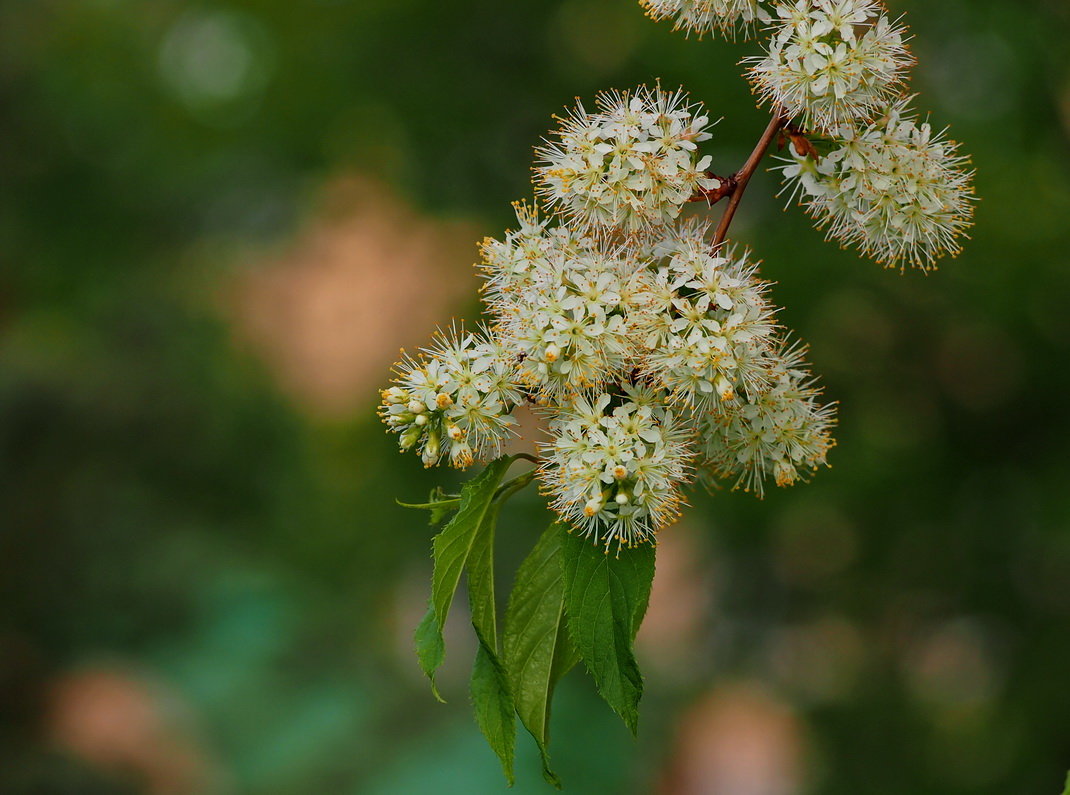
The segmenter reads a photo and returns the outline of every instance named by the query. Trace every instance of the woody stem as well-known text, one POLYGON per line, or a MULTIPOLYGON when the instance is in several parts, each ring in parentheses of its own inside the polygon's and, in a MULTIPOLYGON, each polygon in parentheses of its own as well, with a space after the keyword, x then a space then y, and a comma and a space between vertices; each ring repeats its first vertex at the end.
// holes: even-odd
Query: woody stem
POLYGON ((777 134, 789 120, 781 107, 777 106, 774 110, 773 116, 764 132, 742 168, 732 177, 735 185, 716 231, 712 246, 714 250, 720 247, 726 237, 737 208, 742 198, 748 183, 777 134))

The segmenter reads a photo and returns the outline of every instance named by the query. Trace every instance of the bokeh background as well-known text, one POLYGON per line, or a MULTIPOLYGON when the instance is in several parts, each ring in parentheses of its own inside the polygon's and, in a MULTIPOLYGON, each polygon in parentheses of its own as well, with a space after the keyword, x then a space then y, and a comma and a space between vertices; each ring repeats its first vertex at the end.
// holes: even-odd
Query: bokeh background
MULTIPOLYGON (((430 527, 392 502, 459 480, 398 455, 373 415, 378 391, 400 346, 417 347, 450 316, 474 317, 476 241, 510 224, 510 201, 528 197, 531 148, 571 98, 656 79, 685 86, 723 120, 708 147, 718 171, 734 170, 765 124, 735 66, 756 44, 689 40, 645 19, 634 0, 217 0, 12 0, 0 8, 0 793, 492 794, 506 789, 465 703, 472 644, 458 608, 440 706, 421 679, 410 645, 428 591, 430 527)), ((734 492, 698 496, 683 522, 664 534, 651 611, 637 650, 649 680, 638 741, 632 740, 577 672, 562 683, 554 718, 553 758, 570 792, 682 795, 909 795, 975 793, 1056 795, 1070 763, 1070 14, 1065 0, 891 0, 913 26, 918 101, 973 154, 980 201, 972 243, 933 275, 891 273, 824 242, 799 210, 784 212, 771 174, 757 176, 733 232, 757 249, 786 322, 812 345, 811 358, 842 414, 833 466, 810 483, 757 500, 734 492)), ((499 537, 503 586, 547 519, 533 494, 512 502, 499 537)), ((517 794, 546 792, 529 738, 521 733, 517 794)))

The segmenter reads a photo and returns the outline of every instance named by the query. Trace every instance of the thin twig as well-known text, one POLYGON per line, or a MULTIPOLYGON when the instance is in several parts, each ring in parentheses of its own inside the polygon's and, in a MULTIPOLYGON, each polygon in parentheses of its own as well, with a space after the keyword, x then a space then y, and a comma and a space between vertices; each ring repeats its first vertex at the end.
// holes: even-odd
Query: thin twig
POLYGON ((777 134, 788 120, 781 107, 777 106, 768 126, 744 165, 734 176, 735 182, 735 187, 716 231, 712 246, 714 250, 720 247, 726 237, 737 208, 741 200, 749 181, 777 134))

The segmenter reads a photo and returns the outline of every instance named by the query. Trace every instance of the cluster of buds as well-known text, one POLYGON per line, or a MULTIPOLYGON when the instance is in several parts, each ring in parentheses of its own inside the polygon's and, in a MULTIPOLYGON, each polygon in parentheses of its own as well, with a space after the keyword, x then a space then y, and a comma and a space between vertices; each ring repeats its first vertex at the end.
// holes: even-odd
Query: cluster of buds
POLYGON ((888 109, 883 117, 863 127, 844 125, 809 149, 801 152, 791 148, 792 158, 781 169, 791 193, 802 201, 820 228, 828 228, 828 237, 858 248, 864 254, 887 266, 900 267, 907 264, 926 270, 934 266, 936 259, 947 252, 955 256, 961 249, 959 239, 969 227, 972 210, 971 174, 964 168, 967 159, 957 154, 958 144, 913 118, 904 99, 888 109))
POLYGON ((763 23, 771 34, 765 55, 750 62, 749 73, 757 92, 774 107, 771 124, 745 169, 730 177, 716 177, 698 146, 710 138, 708 113, 682 93, 647 87, 599 95, 592 113, 578 103, 536 151, 534 182, 538 205, 516 204, 517 228, 481 243, 482 296, 490 324, 478 334, 452 331, 418 356, 399 363, 394 385, 383 392, 381 415, 404 449, 418 451, 427 467, 446 461, 459 468, 497 456, 514 428, 513 410, 526 403, 543 414, 549 438, 540 441, 538 475, 551 505, 576 531, 609 548, 645 543, 677 516, 685 487, 698 474, 762 495, 767 481, 789 487, 826 464, 835 417, 803 360, 804 347, 790 344, 751 252, 724 239, 738 195, 714 234, 708 222, 682 215, 687 202, 740 192, 779 128, 793 143, 781 169, 789 188, 831 236, 886 264, 928 267, 943 253, 956 253, 972 209, 971 176, 953 144, 915 119, 901 93, 903 72, 911 63, 902 26, 890 20, 878 0, 641 0, 650 14, 696 34, 750 32, 763 23))
POLYGON ((446 459, 455 467, 464 468, 479 460, 486 460, 500 455, 503 442, 511 435, 515 421, 511 413, 522 397, 515 384, 511 365, 499 342, 483 334, 466 333, 455 329, 446 334, 439 333, 433 346, 423 350, 415 357, 407 357, 396 366, 396 383, 381 393, 382 403, 379 414, 389 429, 399 435, 399 445, 402 450, 416 450, 428 468, 446 459))
POLYGON ((697 144, 710 138, 708 118, 698 106, 690 108, 682 91, 671 94, 641 87, 634 92, 604 93, 597 100, 598 112, 588 113, 580 103, 568 117, 563 118, 555 139, 536 151, 543 162, 535 167, 537 186, 548 207, 557 209, 581 226, 600 231, 646 232, 671 222, 698 189, 715 190, 720 183, 705 172, 712 160, 708 157, 696 158, 697 144))

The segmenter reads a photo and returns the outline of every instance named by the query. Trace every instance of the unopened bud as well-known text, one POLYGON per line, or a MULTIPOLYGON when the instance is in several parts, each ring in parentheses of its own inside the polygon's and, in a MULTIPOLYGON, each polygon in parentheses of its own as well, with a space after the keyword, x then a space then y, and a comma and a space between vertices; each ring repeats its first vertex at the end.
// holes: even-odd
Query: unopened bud
POLYGON ((424 458, 425 462, 433 463, 438 460, 439 450, 439 437, 437 432, 432 431, 428 434, 424 449, 424 458))
POLYGON ((408 404, 408 410, 414 414, 420 414, 426 411, 426 407, 422 401, 417 400, 413 399, 408 404))
POLYGON ((413 420, 417 426, 423 426, 427 424, 428 418, 426 414, 417 414, 413 420))
POLYGON ((555 344, 549 344, 544 351, 544 360, 551 363, 556 361, 560 356, 560 348, 555 344))
POLYGON ((407 450, 413 446, 419 439, 422 433, 422 429, 418 427, 413 427, 401 434, 399 441, 399 445, 402 450, 407 450))
POLYGON ((625 491, 621 491, 616 494, 614 499, 617 504, 621 506, 627 505, 629 502, 629 496, 625 491))
POLYGON ((603 504, 600 499, 591 499, 584 505, 584 515, 589 518, 597 515, 602 510, 603 504))

